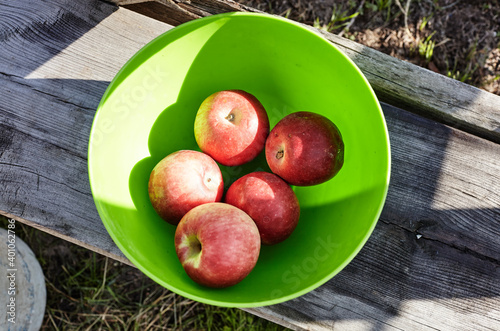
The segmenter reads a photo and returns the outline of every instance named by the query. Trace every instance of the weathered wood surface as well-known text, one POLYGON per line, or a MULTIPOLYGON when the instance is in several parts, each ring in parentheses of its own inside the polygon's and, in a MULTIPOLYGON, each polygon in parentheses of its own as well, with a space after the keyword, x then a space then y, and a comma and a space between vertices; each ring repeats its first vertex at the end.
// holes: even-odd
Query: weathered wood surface
MULTIPOLYGON (((305 25, 303 26, 321 34, 353 60, 367 78, 380 100, 441 122, 496 142, 500 144, 500 103, 498 97, 483 90, 459 82, 434 72, 395 58, 342 37, 305 25)), ((247 11, 256 12, 256 10, 229 0, 110 0, 120 5, 173 25, 186 22, 193 19, 215 14, 233 11, 247 11)))
POLYGON ((140 13, 174 26, 181 24, 194 19, 220 13, 239 11, 259 12, 258 10, 238 3, 233 1, 217 0, 198 0, 194 1, 172 0, 109 0, 118 5, 140 13))
MULTIPOLYGON (((283 304, 248 310, 254 313, 296 329, 329 329, 350 330, 395 329, 500 330, 500 145, 385 104, 384 109, 390 133, 393 164, 391 182, 385 207, 375 231, 358 256, 337 276, 313 292, 283 304)), ((19 0, 0 4, 0 213, 122 261, 129 263, 109 237, 96 211, 89 188, 86 159, 88 138, 95 110, 107 85, 127 59, 151 39, 172 27, 166 24, 98 0, 79 1, 55 0, 40 2, 19 0)))
POLYGON ((156 36, 168 30, 171 26, 100 1, 61 1, 36 2, 36 8, 31 1, 0 2, 0 198, 0 210, 27 221, 31 225, 61 236, 68 240, 106 254, 112 254, 129 263, 111 240, 98 216, 91 196, 87 171, 87 151, 90 129, 97 106, 107 86, 116 73, 135 52, 156 36))

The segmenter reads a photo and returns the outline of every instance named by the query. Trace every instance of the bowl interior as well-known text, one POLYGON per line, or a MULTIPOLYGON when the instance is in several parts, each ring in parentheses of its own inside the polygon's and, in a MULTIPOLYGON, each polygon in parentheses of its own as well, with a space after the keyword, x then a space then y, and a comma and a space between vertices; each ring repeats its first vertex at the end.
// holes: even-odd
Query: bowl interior
MULTIPOLYGON (((199 19, 182 25, 160 36, 141 49, 122 69, 111 83, 102 99, 95 117, 89 144, 89 175, 93 196, 102 221, 113 239, 126 256, 147 275, 162 285, 188 298, 216 305, 246 307, 259 306, 281 302, 308 292, 334 276, 357 254, 372 232, 384 203, 388 185, 390 161, 388 137, 384 118, 377 100, 366 80, 353 63, 329 43, 312 32, 287 20, 260 14, 230 13, 199 19), (287 113, 304 110, 316 112, 328 117, 340 128, 345 144, 345 163, 338 175, 326 183, 316 186, 295 188, 301 207, 301 217, 298 226, 290 238, 279 244, 262 248, 258 263, 249 276, 236 286, 224 289, 210 289, 198 285, 188 278, 176 256, 173 242, 175 227, 161 220, 154 211, 148 199, 147 186, 149 175, 156 163, 171 152, 182 149, 198 149, 193 132, 194 119, 199 105, 209 94, 226 89, 241 89, 255 95, 267 109, 272 128, 287 113)), ((239 167, 221 167, 226 185, 248 172, 268 169, 263 153, 250 163, 239 167)))

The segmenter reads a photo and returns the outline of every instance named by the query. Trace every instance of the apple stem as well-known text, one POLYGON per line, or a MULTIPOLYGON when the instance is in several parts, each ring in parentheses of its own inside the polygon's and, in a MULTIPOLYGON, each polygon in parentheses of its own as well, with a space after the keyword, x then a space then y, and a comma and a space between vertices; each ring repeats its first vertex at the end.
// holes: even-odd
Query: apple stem
POLYGON ((202 247, 201 242, 198 241, 195 245, 193 249, 193 253, 199 254, 201 251, 202 247))
POLYGON ((284 152, 283 150, 279 150, 276 154, 276 158, 279 159, 280 159, 284 156, 284 152))
POLYGON ((196 235, 193 235, 188 237, 189 245, 190 247, 189 252, 189 256, 194 257, 195 257, 200 254, 202 248, 202 244, 201 243, 196 235))
POLYGON ((226 117, 224 118, 231 122, 234 121, 235 116, 233 115, 235 114, 231 113, 226 117))

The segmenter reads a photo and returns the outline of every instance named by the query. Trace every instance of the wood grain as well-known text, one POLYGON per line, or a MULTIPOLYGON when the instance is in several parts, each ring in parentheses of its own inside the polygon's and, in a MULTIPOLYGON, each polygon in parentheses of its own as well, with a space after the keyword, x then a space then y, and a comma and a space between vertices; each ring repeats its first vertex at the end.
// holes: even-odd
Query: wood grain
MULTIPOLYGON (((395 58, 347 39, 307 25, 302 26, 321 35, 327 39, 346 55, 351 58, 364 74, 372 86, 378 97, 382 101, 439 121, 449 125, 496 142, 500 144, 500 97, 485 91, 460 82, 407 62, 395 58)), ((193 0, 189 1, 173 0, 112 0, 117 4, 164 22, 175 25, 194 19, 210 15, 234 11, 241 11, 258 12, 255 9, 241 5, 233 1, 227 0, 193 0)))
POLYGON ((18 1, 7 4, 0 4, 1 21, 3 34, 0 40, 0 58, 7 60, 0 62, 0 197, 1 213, 73 242, 130 263, 111 240, 97 214, 90 190, 87 171, 87 152, 89 132, 98 103, 107 86, 116 73, 135 52, 156 36, 168 30, 170 26, 135 13, 100 1, 78 2, 65 1, 39 2, 35 11, 30 1, 18 1))
POLYGON ((183 1, 175 0, 111 0, 116 4, 160 21, 176 26, 194 19, 211 15, 217 13, 222 13, 239 11, 258 12, 256 9, 231 1, 209 0, 183 1))
MULTIPOLYGON (((370 239, 357 257, 333 279, 309 294, 282 304, 247 310, 295 329, 355 330, 394 329, 488 330, 500 328, 500 145, 383 103, 391 141, 392 157, 392 176, 388 196, 381 218, 370 239)), ((129 263, 109 237, 95 209, 88 182, 86 154, 91 123, 102 93, 119 69, 139 48, 172 26, 122 8, 96 0, 73 2, 69 0, 38 2, 19 0, 0 4, 0 128, 0 213, 117 259, 129 263)))

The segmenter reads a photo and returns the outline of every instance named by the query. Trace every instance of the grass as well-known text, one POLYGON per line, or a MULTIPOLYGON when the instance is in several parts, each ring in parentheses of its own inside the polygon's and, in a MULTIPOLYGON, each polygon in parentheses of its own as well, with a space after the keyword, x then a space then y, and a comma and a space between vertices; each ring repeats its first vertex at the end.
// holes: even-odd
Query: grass
POLYGON ((324 30, 328 32, 346 28, 348 29, 349 23, 355 19, 360 13, 359 11, 354 11, 354 13, 349 13, 353 10, 352 6, 346 9, 341 6, 334 4, 332 10, 332 14, 329 22, 325 24, 321 24, 318 17, 314 22, 313 26, 324 30))
POLYGON ((420 41, 418 44, 419 55, 428 63, 431 61, 436 43, 435 42, 432 38, 435 33, 435 31, 432 33, 423 40, 425 41, 420 41))
MULTIPOLYGON (((28 244, 41 264, 45 277, 47 301, 42 330, 246 330, 288 330, 285 328, 236 308, 222 308, 196 302, 182 297, 158 285, 135 268, 96 253, 20 223, 16 222, 15 235, 28 244)), ((7 228, 8 220, 1 215, 0 224, 3 228, 7 228)))

